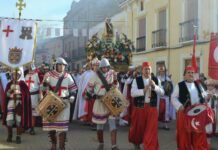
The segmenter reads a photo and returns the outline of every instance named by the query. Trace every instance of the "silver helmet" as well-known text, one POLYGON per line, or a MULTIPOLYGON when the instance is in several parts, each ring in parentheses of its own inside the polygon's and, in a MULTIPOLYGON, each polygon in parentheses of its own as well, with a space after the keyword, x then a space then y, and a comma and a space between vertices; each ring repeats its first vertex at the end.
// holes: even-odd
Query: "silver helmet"
POLYGON ((109 63, 108 59, 104 58, 100 61, 100 65, 99 66, 100 68, 105 67, 110 67, 110 63, 109 63))
POLYGON ((59 57, 56 59, 55 65, 56 64, 62 64, 67 66, 68 64, 67 63, 63 58, 59 57))

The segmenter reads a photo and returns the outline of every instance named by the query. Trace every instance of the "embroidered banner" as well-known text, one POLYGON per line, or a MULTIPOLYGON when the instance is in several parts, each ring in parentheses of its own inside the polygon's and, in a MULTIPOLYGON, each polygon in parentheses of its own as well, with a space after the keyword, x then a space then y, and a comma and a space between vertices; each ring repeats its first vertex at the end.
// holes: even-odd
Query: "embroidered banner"
POLYGON ((208 71, 208 75, 213 79, 218 80, 218 33, 211 33, 211 39, 209 53, 209 61, 208 66, 209 70, 208 71))
POLYGON ((7 66, 11 67, 12 68, 20 67, 21 66, 29 63, 32 62, 35 50, 36 30, 37 26, 35 21, 31 20, 25 20, 9 19, 5 19, 1 18, 0 20, 1 24, 0 31, 0 62, 7 66))

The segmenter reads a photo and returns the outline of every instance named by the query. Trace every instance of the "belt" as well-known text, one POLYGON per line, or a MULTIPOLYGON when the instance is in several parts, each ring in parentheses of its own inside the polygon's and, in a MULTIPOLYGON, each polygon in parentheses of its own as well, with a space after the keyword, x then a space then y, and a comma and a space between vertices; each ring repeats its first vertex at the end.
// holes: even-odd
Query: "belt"
POLYGON ((69 97, 69 96, 65 97, 60 97, 63 99, 65 100, 70 98, 69 97))
POLYGON ((30 95, 34 95, 39 94, 39 89, 38 91, 30 92, 30 95))
POLYGON ((96 99, 102 99, 103 97, 104 96, 100 96, 96 95, 95 98, 96 99))

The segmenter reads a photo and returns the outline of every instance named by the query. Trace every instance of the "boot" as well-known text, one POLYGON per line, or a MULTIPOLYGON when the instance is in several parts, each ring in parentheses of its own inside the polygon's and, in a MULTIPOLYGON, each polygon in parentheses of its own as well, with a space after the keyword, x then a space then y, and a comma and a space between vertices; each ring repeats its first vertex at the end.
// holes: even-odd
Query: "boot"
POLYGON ((12 142, 12 127, 7 127, 8 133, 7 142, 12 142))
POLYGON ((16 144, 21 144, 21 138, 18 134, 16 137, 16 144))
POLYGON ((53 131, 49 131, 49 133, 48 133, 51 141, 50 142, 52 143, 51 148, 51 150, 56 150, 57 139, 56 135, 56 131, 54 129, 53 131))
POLYGON ((66 132, 61 132, 59 135, 59 146, 60 150, 65 150, 66 134, 66 132))
POLYGON ((16 139, 16 143, 19 144, 21 143, 21 138, 22 128, 21 127, 17 127, 17 134, 16 139))
POLYGON ((97 137, 100 144, 103 144, 104 143, 103 134, 103 130, 97 130, 97 137))
POLYGON ((31 128, 29 132, 30 135, 35 135, 35 131, 34 128, 31 128))
POLYGON ((139 144, 135 144, 134 146, 134 150, 141 150, 140 147, 140 145, 139 144))
POLYGON ((117 134, 116 130, 112 130, 111 133, 111 138, 112 150, 119 150, 116 144, 116 138, 117 134))

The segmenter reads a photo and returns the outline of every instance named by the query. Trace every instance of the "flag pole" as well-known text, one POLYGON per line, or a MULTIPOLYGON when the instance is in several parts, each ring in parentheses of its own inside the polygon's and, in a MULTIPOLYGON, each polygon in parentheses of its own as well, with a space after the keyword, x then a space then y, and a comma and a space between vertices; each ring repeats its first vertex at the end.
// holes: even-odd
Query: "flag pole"
POLYGON ((195 78, 198 79, 199 79, 199 75, 197 62, 196 55, 196 43, 197 37, 196 33, 197 33, 198 26, 196 26, 193 24, 194 31, 193 40, 193 45, 192 60, 192 67, 194 68, 195 72, 195 78))

